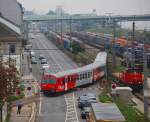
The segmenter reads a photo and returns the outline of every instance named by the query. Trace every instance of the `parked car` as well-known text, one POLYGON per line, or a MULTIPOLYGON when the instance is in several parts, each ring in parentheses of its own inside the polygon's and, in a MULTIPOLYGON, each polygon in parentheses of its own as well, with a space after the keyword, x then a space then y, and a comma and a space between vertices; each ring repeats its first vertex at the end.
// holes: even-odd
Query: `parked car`
POLYGON ((80 97, 84 96, 88 97, 89 101, 93 102, 91 101, 96 102, 97 102, 97 99, 95 94, 91 93, 87 93, 85 94, 84 94, 77 99, 80 99, 80 97))
POLYGON ((50 68, 49 64, 43 64, 42 66, 42 70, 49 69, 50 68))
POLYGON ((82 109, 85 107, 89 107, 90 105, 91 104, 87 101, 89 100, 87 96, 80 96, 80 99, 78 99, 78 106, 81 110, 82 109))
POLYGON ((91 110, 90 107, 83 107, 85 108, 81 110, 81 117, 82 119, 86 119, 88 117, 91 110))
POLYGON ((82 109, 85 107, 89 107, 91 104, 92 103, 97 103, 98 102, 95 94, 90 93, 86 93, 88 94, 85 94, 79 97, 78 100, 78 107, 82 109))
POLYGON ((25 46, 25 50, 29 52, 31 50, 32 46, 32 44, 27 45, 25 46))
POLYGON ((82 96, 92 97, 96 97, 96 95, 92 93, 87 93, 82 96))
POLYGON ((47 64, 47 60, 45 58, 41 60, 41 64, 47 64))
POLYGON ((45 58, 44 57, 41 53, 39 56, 40 61, 41 60, 45 58))
POLYGON ((31 51, 30 54, 31 58, 36 56, 34 51, 31 51))
POLYGON ((35 57, 32 57, 31 60, 31 64, 37 64, 37 61, 35 57))

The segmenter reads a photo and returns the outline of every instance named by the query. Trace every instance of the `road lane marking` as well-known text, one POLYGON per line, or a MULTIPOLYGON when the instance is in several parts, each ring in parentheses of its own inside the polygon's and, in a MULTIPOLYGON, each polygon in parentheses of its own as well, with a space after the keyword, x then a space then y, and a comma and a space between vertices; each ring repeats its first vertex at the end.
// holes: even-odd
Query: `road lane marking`
POLYGON ((77 114, 77 112, 75 104, 75 98, 73 97, 75 97, 74 93, 75 92, 71 93, 65 95, 65 99, 67 107, 66 116, 65 122, 74 122, 72 121, 76 122, 79 122, 77 114))
POLYGON ((40 97, 39 110, 39 116, 41 114, 42 102, 42 97, 40 93, 40 97))

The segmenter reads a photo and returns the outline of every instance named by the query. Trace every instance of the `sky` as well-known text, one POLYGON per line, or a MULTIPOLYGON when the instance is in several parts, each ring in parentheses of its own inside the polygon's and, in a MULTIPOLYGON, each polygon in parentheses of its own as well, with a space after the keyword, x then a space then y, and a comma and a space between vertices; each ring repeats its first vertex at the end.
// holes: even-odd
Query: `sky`
POLYGON ((126 15, 145 14, 150 14, 150 0, 16 0, 21 3, 26 10, 34 10, 36 13, 43 14, 47 13, 50 10, 55 10, 56 6, 61 5, 65 11, 65 12, 73 14, 80 13, 92 13, 92 10, 95 9, 98 15, 103 15, 107 13, 112 13, 115 15, 126 15))

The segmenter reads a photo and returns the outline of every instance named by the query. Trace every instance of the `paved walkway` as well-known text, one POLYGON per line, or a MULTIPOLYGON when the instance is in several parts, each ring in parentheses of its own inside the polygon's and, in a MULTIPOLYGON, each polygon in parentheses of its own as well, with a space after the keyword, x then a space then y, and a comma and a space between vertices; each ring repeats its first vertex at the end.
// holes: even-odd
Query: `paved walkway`
MULTIPOLYGON (((30 119, 33 111, 33 102, 28 103, 30 104, 23 104, 22 111, 21 109, 21 113, 19 116, 17 113, 17 106, 14 106, 12 109, 11 113, 10 122, 29 122, 30 119)), ((29 71, 29 65, 27 59, 27 55, 28 55, 26 52, 22 61, 23 76, 22 78, 23 80, 26 84, 26 87, 28 87, 27 85, 31 86, 34 85, 30 83, 26 83, 26 78, 27 79, 31 79, 33 78, 29 71), (30 76, 32 77, 29 77, 30 76)), ((27 90, 25 90, 25 97, 29 98, 27 97, 29 97, 27 93, 27 90)), ((34 92, 34 90, 31 91, 34 92)), ((31 96, 34 94, 30 95, 31 96)))
POLYGON ((32 104, 28 104, 30 105, 24 105, 22 108, 21 113, 19 116, 17 113, 17 107, 13 107, 12 110, 11 115, 10 122, 28 122, 31 116, 32 108, 32 104))

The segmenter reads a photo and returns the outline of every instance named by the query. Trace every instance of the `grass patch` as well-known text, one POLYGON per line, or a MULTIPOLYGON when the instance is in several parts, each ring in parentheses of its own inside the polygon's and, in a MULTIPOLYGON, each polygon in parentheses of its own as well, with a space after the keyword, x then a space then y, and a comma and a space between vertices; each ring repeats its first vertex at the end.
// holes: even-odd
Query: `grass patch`
POLYGON ((150 122, 150 120, 144 116, 141 112, 134 107, 133 106, 124 104, 118 100, 115 101, 115 102, 120 110, 121 112, 124 116, 126 120, 126 122, 150 122))
POLYGON ((112 98, 110 96, 103 94, 99 96, 100 102, 105 103, 109 103, 113 102, 112 98))
POLYGON ((128 105, 124 103, 118 99, 116 98, 115 100, 111 98, 113 97, 109 96, 107 91, 105 90, 106 91, 102 92, 103 93, 99 95, 99 98, 100 102, 105 103, 109 103, 113 102, 116 103, 116 104, 123 115, 125 117, 126 121, 127 122, 150 122, 150 119, 146 117, 137 109, 133 106, 132 105, 128 105))

